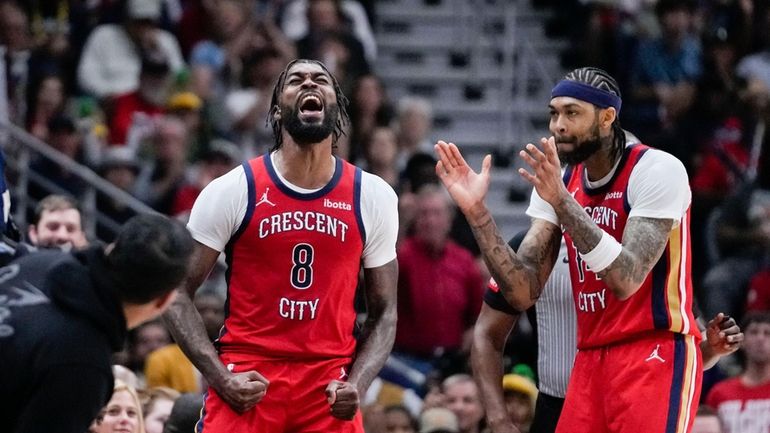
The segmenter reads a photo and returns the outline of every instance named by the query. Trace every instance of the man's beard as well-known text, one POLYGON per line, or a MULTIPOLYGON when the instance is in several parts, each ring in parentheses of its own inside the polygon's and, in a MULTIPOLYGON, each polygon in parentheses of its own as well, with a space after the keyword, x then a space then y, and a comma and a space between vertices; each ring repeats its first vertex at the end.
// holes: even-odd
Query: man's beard
POLYGON ((557 142, 566 143, 573 143, 574 147, 573 151, 565 152, 557 150, 559 159, 562 165, 576 165, 586 160, 598 151, 601 147, 602 142, 599 133, 599 128, 596 124, 589 138, 582 141, 578 141, 577 137, 563 137, 557 138, 557 142))
POLYGON ((327 138, 331 135, 335 128, 336 121, 339 116, 339 108, 337 104, 329 104, 324 109, 324 116, 323 121, 319 124, 311 124, 303 123, 299 116, 299 110, 288 107, 283 107, 282 111, 288 114, 284 126, 286 130, 296 143, 303 145, 311 144, 320 142, 327 138))

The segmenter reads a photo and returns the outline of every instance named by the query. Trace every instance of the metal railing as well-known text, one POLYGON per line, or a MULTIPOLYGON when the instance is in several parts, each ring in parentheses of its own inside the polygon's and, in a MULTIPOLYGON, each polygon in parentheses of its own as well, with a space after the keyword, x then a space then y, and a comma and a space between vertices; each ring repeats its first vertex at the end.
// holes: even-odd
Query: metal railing
POLYGON ((31 162, 39 157, 52 162, 81 180, 85 185, 84 192, 79 196, 75 197, 79 202, 83 213, 84 229, 89 238, 96 239, 97 224, 108 231, 114 233, 119 229, 120 223, 97 210, 97 194, 101 194, 138 214, 156 213, 156 211, 126 192, 101 177, 90 168, 75 161, 9 121, 0 119, 0 136, 4 137, 0 143, 7 162, 9 186, 13 197, 14 219, 21 228, 26 226, 28 212, 37 205, 37 201, 29 195, 31 185, 53 194, 73 194, 48 179, 45 174, 36 172, 31 169, 31 162))

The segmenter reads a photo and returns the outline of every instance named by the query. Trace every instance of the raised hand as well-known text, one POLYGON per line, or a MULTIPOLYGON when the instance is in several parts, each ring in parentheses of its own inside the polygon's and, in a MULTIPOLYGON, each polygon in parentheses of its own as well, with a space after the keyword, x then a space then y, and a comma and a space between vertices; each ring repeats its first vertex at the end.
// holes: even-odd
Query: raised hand
POLYGON ((455 144, 438 141, 434 147, 439 159, 436 166, 436 173, 457 205, 463 212, 467 212, 475 206, 483 203, 489 187, 490 179, 491 155, 486 155, 483 161, 480 174, 473 171, 464 159, 455 144))
POLYGON ((336 418, 343 420, 352 420, 358 410, 359 404, 359 397, 357 388, 348 382, 344 382, 337 380, 332 380, 327 387, 325 391, 327 397, 327 401, 331 407, 331 414, 336 418))
POLYGON ((269 381, 263 376, 254 370, 238 373, 233 373, 224 381, 218 386, 213 386, 220 397, 235 411, 239 413, 245 412, 251 409, 263 398, 266 393, 269 381))
POLYGON ((711 349, 712 353, 718 356, 723 356, 736 351, 740 346, 744 339, 744 335, 734 319, 722 313, 720 313, 707 324, 707 342, 711 349))
POLYGON ((520 151, 520 156, 531 168, 531 172, 523 168, 518 169, 519 174, 526 180, 534 186, 541 198, 552 205, 562 198, 562 194, 566 193, 566 189, 562 180, 561 168, 554 137, 540 139, 542 151, 531 143, 526 146, 526 150, 520 151))

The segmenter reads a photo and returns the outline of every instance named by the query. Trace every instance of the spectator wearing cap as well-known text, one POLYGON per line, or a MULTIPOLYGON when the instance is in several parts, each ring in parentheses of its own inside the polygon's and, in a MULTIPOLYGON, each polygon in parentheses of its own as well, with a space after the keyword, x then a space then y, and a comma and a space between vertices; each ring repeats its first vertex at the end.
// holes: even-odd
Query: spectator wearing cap
POLYGON ((100 98, 129 93, 139 88, 139 77, 142 64, 142 57, 148 53, 158 53, 167 60, 170 71, 177 72, 185 66, 178 43, 173 35, 160 28, 158 23, 161 17, 161 0, 128 0, 126 4, 127 19, 123 25, 107 24, 96 27, 86 42, 78 69, 78 83, 85 92, 100 98))
POLYGON ((201 114, 201 110, 204 102, 195 93, 187 91, 177 92, 172 94, 167 103, 167 113, 182 120, 190 131, 195 131, 199 129, 202 123, 201 114))
POLYGON ((171 210, 171 215, 186 220, 191 210, 196 199, 204 187, 213 180, 225 174, 236 166, 241 159, 241 153, 237 146, 224 140, 216 139, 211 144, 194 169, 194 175, 192 180, 186 182, 177 192, 171 210))
POLYGON ((165 112, 169 94, 173 79, 169 65, 164 58, 155 56, 143 58, 139 81, 139 86, 137 90, 116 97, 112 105, 112 112, 109 123, 110 134, 109 141, 111 145, 122 145, 127 144, 128 132, 134 121, 135 113, 142 113, 151 118, 160 115, 165 112))
MULTIPOLYGON (((137 177, 140 171, 141 167, 133 151, 125 147, 110 147, 105 150, 98 168, 98 173, 106 180, 122 190, 133 195, 135 191, 137 177)), ((128 220, 134 213, 130 208, 110 196, 99 193, 97 197, 97 210, 105 216, 120 224, 128 220)), ((114 238, 115 232, 105 225, 97 224, 97 238, 108 241, 114 238)))
POLYGON ((425 410, 420 417, 420 433, 460 433, 459 421, 454 412, 445 408, 437 407, 425 410))
MULTIPOLYGON (((49 194, 51 188, 55 188, 57 193, 67 193, 76 197, 83 193, 86 186, 81 178, 53 161, 42 157, 31 164, 31 170, 45 178, 45 185, 37 182, 31 182, 29 189, 30 198, 41 199, 49 194)), ((64 156, 81 163, 87 163, 84 150, 82 137, 72 119, 62 115, 57 115, 48 122, 49 138, 49 145, 64 156)))
POLYGON ((538 393, 536 385, 530 378, 523 375, 512 373, 503 376, 503 395, 507 411, 513 423, 522 433, 526 433, 530 431, 530 426, 534 417, 535 405, 538 393))
POLYGON ((191 160, 198 160, 205 151, 211 138, 211 130, 209 118, 204 115, 204 111, 203 100, 197 95, 190 91, 179 91, 172 94, 167 103, 166 114, 182 121, 185 125, 190 135, 189 140, 190 145, 189 154, 191 160))

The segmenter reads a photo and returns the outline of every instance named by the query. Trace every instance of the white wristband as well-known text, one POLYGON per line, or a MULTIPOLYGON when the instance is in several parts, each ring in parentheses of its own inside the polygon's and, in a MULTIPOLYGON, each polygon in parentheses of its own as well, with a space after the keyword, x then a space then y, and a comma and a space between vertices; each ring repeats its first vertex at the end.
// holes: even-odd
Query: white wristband
POLYGON ((580 254, 581 258, 588 266, 592 272, 597 273, 608 267, 618 257, 622 251, 622 245, 606 232, 602 230, 602 237, 598 244, 589 252, 584 254, 580 254))

